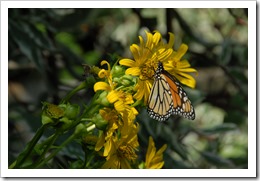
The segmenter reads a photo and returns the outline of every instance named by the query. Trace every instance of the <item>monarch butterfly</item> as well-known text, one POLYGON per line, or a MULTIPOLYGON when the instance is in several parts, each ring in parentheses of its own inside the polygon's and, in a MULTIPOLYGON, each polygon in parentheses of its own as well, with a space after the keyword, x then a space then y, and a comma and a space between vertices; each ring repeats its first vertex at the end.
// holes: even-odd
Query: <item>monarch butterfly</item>
POLYGON ((163 64, 159 61, 157 70, 155 71, 154 78, 155 79, 152 87, 151 90, 148 101, 148 106, 147 110, 150 117, 159 121, 164 121, 168 119, 171 115, 179 115, 192 120, 195 119, 195 114, 194 109, 186 93, 183 89, 180 84, 175 77, 171 76, 168 72, 164 70, 163 64))

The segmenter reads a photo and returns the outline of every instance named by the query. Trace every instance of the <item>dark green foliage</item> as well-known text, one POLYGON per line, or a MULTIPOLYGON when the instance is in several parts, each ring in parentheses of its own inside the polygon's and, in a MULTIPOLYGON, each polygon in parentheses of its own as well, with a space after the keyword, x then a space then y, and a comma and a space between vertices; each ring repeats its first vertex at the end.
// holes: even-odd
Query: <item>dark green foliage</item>
MULTIPOLYGON (((144 33, 141 28, 146 28, 152 31, 159 27, 164 27, 159 31, 167 38, 165 28, 175 34, 175 49, 182 43, 188 44, 189 49, 185 57, 198 72, 197 76, 193 75, 198 82, 195 90, 185 88, 196 110, 196 118, 193 122, 174 116, 165 122, 158 122, 149 118, 146 110, 140 110, 137 119, 140 126, 139 137, 140 148, 139 157, 144 160, 150 134, 154 138, 155 144, 158 149, 164 144, 168 145, 164 155, 164 168, 184 169, 201 168, 247 168, 248 159, 247 140, 247 121, 256 121, 248 119, 248 61, 256 61, 247 59, 248 55, 247 36, 247 10, 241 9, 125 9, 9 9, 8 21, 9 97, 9 143, 20 143, 9 145, 9 165, 15 160, 17 155, 35 140, 29 141, 40 126, 40 120, 42 108, 41 101, 47 101, 57 105, 69 91, 87 79, 90 88, 81 90, 71 100, 72 104, 85 105, 90 101, 94 94, 92 87, 95 81, 88 72, 84 72, 83 64, 100 66, 100 62, 105 59, 112 64, 122 57, 129 57, 129 46, 133 43, 138 43, 138 35, 144 33)), ((94 158, 93 146, 89 150, 80 141, 72 143, 58 154, 53 160, 44 166, 44 168, 95 168, 100 168, 103 158, 94 158)), ((23 167, 34 162, 43 151, 39 144, 32 152, 34 160, 27 159, 23 167)), ((55 142, 58 146, 63 140, 56 140, 55 142)), ((21 157, 29 153, 23 152, 21 157)))

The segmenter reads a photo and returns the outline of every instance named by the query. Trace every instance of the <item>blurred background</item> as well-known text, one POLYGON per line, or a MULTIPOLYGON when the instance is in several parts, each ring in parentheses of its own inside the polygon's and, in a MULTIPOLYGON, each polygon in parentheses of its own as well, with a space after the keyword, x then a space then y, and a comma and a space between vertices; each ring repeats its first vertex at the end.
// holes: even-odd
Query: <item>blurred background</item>
MULTIPOLYGON (((8 86, 9 148, 9 165, 13 162, 17 156, 25 147, 41 124, 41 115, 42 101, 48 101, 56 104, 71 90, 85 80, 83 64, 99 66, 102 60, 115 61, 118 56, 132 58, 129 48, 132 43, 139 44, 138 35, 145 35, 144 30, 159 30, 167 42, 168 32, 174 33, 175 37, 174 49, 177 50, 181 43, 187 44, 189 48, 184 58, 188 59, 192 66, 198 70, 198 76, 194 75, 197 82, 196 89, 190 89, 183 86, 195 107, 196 117, 194 121, 173 117, 163 123, 150 119, 144 107, 136 119, 140 125, 139 138, 140 147, 139 152, 140 159, 144 160, 150 134, 154 138, 157 149, 165 143, 169 145, 164 155, 165 164, 163 168, 183 169, 188 168, 248 168, 248 162, 248 75, 248 42, 247 9, 39 9, 9 9, 8 14, 8 86)), ((57 156, 54 168, 67 167, 65 163, 85 156, 79 144, 71 144, 57 156)), ((70 102, 83 105, 88 103, 94 94, 93 90, 81 90, 70 102)))

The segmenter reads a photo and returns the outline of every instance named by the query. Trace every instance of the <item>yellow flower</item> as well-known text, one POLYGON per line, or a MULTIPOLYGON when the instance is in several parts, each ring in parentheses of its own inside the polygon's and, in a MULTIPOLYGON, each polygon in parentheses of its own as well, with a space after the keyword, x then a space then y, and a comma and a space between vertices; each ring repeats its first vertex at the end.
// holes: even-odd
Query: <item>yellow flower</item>
POLYGON ((115 136, 116 138, 119 132, 122 137, 128 134, 129 132, 133 127, 135 117, 131 111, 127 112, 126 110, 124 114, 122 114, 118 113, 115 109, 108 108, 104 108, 99 111, 99 113, 102 117, 102 118, 108 122, 106 129, 106 130, 103 131, 98 140, 95 147, 95 150, 98 151, 103 147, 104 147, 104 151, 103 156, 107 156, 111 153, 112 146, 115 136))
POLYGON ((167 63, 164 64, 164 66, 165 70, 175 77, 183 84, 188 86, 192 88, 194 88, 196 83, 195 79, 190 75, 186 73, 198 72, 193 68, 190 68, 190 64, 189 63, 186 59, 182 60, 181 59, 183 55, 187 52, 188 48, 189 47, 185 44, 182 44, 178 50, 178 51, 173 53, 169 59, 167 63))
POLYGON ((134 103, 132 95, 121 90, 117 90, 116 85, 113 81, 110 64, 106 61, 102 61, 100 65, 107 64, 108 68, 108 70, 106 70, 102 69, 98 74, 100 78, 106 78, 107 80, 107 82, 97 82, 94 86, 94 91, 102 90, 107 91, 109 92, 106 97, 109 102, 109 103, 114 104, 115 109, 120 113, 122 114, 126 112, 125 111, 133 113, 135 115, 139 114, 138 113, 136 109, 130 105, 134 103))
POLYGON ((106 161, 102 167, 103 168, 114 168, 112 169, 119 168, 131 168, 131 163, 134 163, 137 158, 137 153, 136 155, 137 148, 139 145, 137 137, 138 127, 136 124, 124 124, 120 135, 113 137, 112 141, 111 142, 111 150, 106 158, 106 161))
POLYGON ((195 87, 195 79, 191 76, 186 73, 191 72, 196 72, 196 70, 190 67, 190 65, 187 60, 181 60, 182 56, 186 53, 188 47, 183 43, 180 48, 176 53, 172 48, 174 43, 174 36, 172 33, 168 33, 170 37, 168 43, 164 43, 162 40, 162 35, 158 32, 157 31, 153 34, 146 32, 147 39, 145 43, 143 39, 140 35, 139 37, 140 41, 140 46, 133 44, 130 48, 133 55, 133 60, 126 58, 119 61, 120 64, 129 67, 124 74, 128 74, 139 77, 135 88, 136 92, 134 96, 135 99, 140 100, 144 99, 144 103, 146 103, 148 99, 150 92, 151 87, 154 81, 153 76, 158 65, 158 62, 162 62, 165 67, 165 70, 169 71, 169 73, 175 76, 182 83, 193 88, 195 87))
POLYGON ((134 58, 134 60, 128 59, 126 58, 119 61, 120 64, 129 67, 125 73, 128 74, 139 77, 137 84, 135 87, 136 93, 134 96, 138 101, 144 98, 144 102, 147 102, 150 93, 150 89, 152 85, 154 72, 157 66, 159 61, 162 62, 169 58, 173 51, 171 48, 169 48, 172 42, 169 42, 169 44, 164 44, 162 41, 162 35, 158 32, 153 33, 146 32, 147 39, 145 43, 143 38, 139 35, 140 46, 133 44, 130 48, 134 58))
POLYGON ((104 108, 99 111, 99 113, 103 118, 103 119, 108 121, 108 124, 105 131, 103 131, 96 144, 95 149, 97 151, 99 151, 104 145, 105 149, 103 155, 106 156, 107 156, 111 149, 112 143, 112 137, 116 130, 118 129, 119 125, 122 125, 122 122, 121 124, 116 110, 108 108, 104 108))
POLYGON ((115 85, 113 84, 111 70, 110 64, 106 61, 104 59, 101 63, 101 66, 105 64, 107 64, 108 68, 108 70, 102 69, 99 71, 98 76, 101 78, 106 78, 108 82, 109 83, 105 82, 99 82, 95 83, 94 87, 94 91, 97 92, 99 90, 105 90, 109 91, 113 90, 115 85))
POLYGON ((149 138, 149 143, 147 153, 146 152, 145 168, 150 169, 158 169, 162 168, 164 164, 163 157, 163 152, 166 150, 167 146, 165 143, 156 153, 156 148, 153 140, 151 136, 149 138))
POLYGON ((138 114, 137 110, 133 107, 132 107, 129 105, 134 103, 132 95, 129 93, 124 92, 121 90, 112 90, 107 96, 107 98, 109 102, 114 104, 115 109, 120 113, 123 114, 126 110, 127 112, 131 111, 136 115, 138 114))
MULTIPOLYGON (((94 90, 97 91, 101 90, 105 92, 105 97, 110 104, 114 104, 114 108, 104 108, 99 111, 99 115, 107 122, 106 129, 102 131, 102 132, 96 144, 95 149, 97 152, 104 148, 103 152, 103 156, 108 160, 104 166, 105 168, 107 164, 113 163, 113 164, 118 162, 120 168, 128 168, 129 166, 128 161, 132 161, 134 157, 136 159, 135 147, 128 139, 135 136, 137 142, 137 130, 133 128, 135 118, 138 113, 136 109, 130 105, 134 103, 133 98, 131 94, 122 90, 122 86, 118 86, 113 79, 111 68, 110 64, 106 61, 102 61, 101 65, 107 64, 108 70, 102 69, 98 74, 100 78, 104 78, 104 82, 101 81, 96 83, 94 86, 94 90), (134 133, 136 135, 131 135, 134 133), (130 134, 129 129, 131 132, 130 134)), ((111 165, 109 167, 113 168, 115 166, 111 165)), ((100 98, 104 99, 104 97, 100 98)))

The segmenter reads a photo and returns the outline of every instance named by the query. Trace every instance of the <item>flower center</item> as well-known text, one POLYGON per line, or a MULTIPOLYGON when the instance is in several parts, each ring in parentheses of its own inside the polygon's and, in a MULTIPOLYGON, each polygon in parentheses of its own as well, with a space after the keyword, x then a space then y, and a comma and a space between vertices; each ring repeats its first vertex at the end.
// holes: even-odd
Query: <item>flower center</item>
POLYGON ((118 151, 118 156, 122 158, 125 158, 129 160, 133 160, 137 159, 137 154, 136 156, 135 149, 130 145, 124 145, 126 144, 119 146, 118 151))
POLYGON ((118 98, 123 101, 127 98, 126 97, 125 93, 121 90, 119 91, 118 92, 118 98))
POLYGON ((152 79, 155 72, 154 66, 149 65, 145 64, 142 68, 141 66, 141 72, 140 79, 143 80, 152 79))

